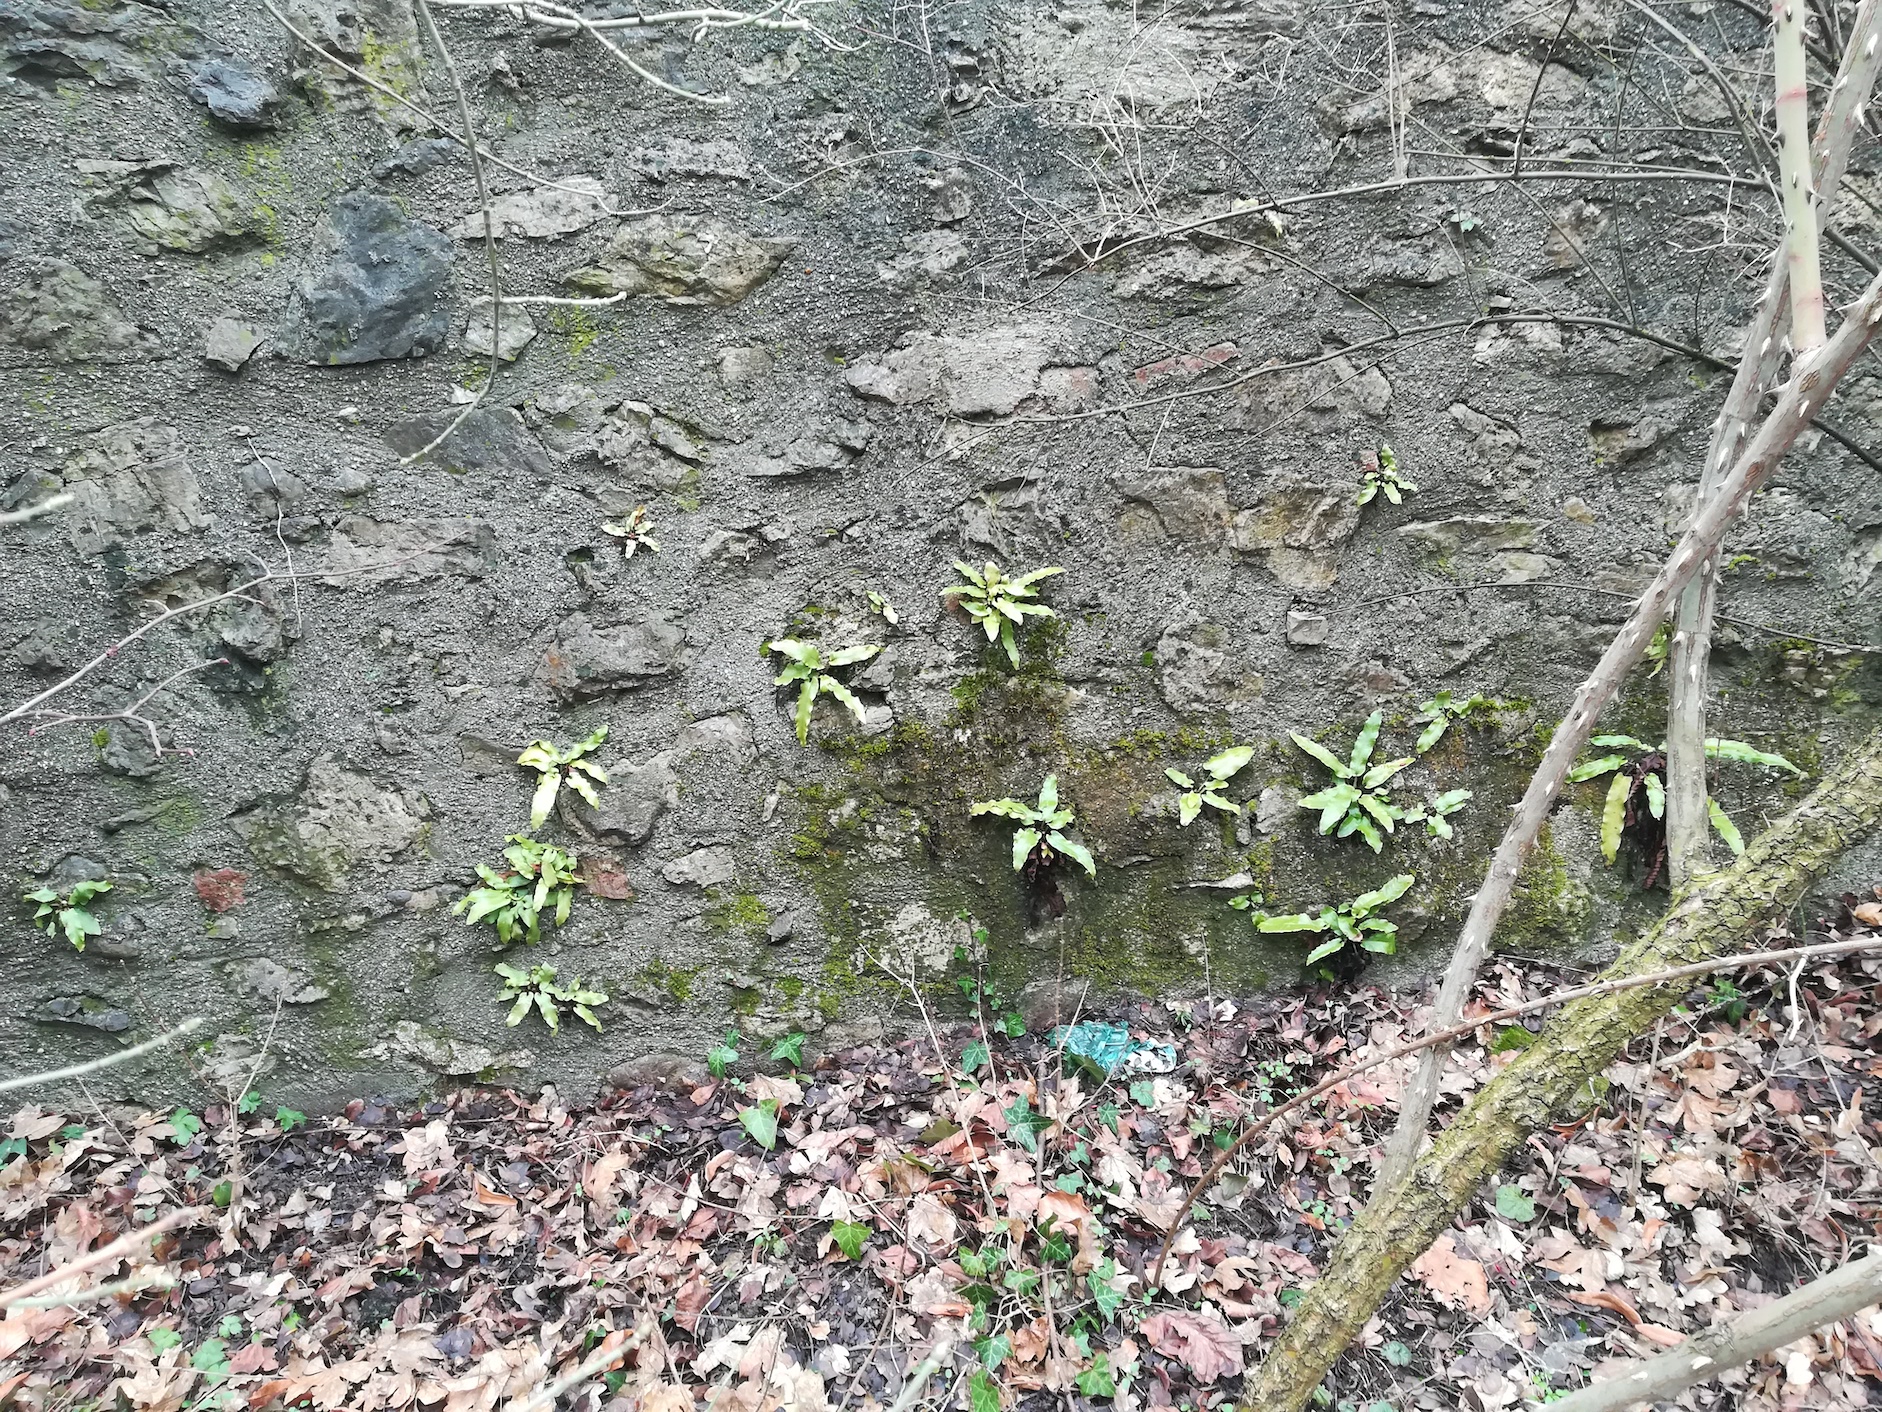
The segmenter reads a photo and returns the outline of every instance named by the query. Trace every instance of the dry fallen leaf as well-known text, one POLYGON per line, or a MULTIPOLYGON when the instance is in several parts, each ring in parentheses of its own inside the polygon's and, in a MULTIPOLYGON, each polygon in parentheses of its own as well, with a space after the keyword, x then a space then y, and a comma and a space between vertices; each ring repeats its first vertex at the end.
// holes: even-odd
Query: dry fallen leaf
POLYGON ((1492 1306, 1483 1264, 1456 1251, 1451 1233, 1446 1232, 1411 1266, 1411 1272, 1444 1304, 1477 1316, 1485 1315, 1492 1306))
POLYGON ((1201 1383, 1213 1383, 1223 1376, 1238 1375, 1243 1372, 1242 1348, 1240 1340, 1212 1310, 1197 1312, 1177 1311, 1155 1314, 1142 1323, 1141 1332, 1155 1350, 1184 1364, 1201 1383))

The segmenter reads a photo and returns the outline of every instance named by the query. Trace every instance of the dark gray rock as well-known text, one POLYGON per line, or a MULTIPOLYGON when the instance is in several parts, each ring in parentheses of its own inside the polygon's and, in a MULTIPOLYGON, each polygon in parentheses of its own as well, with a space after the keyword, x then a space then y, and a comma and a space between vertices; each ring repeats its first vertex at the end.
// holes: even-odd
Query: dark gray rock
POLYGON ((679 803, 679 777, 672 768, 673 752, 669 751, 656 755, 642 765, 612 768, 608 783, 599 789, 599 808, 589 806, 571 791, 562 791, 561 807, 572 811, 579 825, 591 832, 637 847, 647 842, 663 812, 679 803))
POLYGON ((682 668, 685 640, 682 629, 661 618, 597 628, 583 615, 575 614, 558 624, 542 662, 542 674, 553 693, 565 700, 576 700, 639 687, 650 681, 676 675, 682 668))
POLYGON ((452 245, 441 232, 406 217, 395 202, 379 196, 354 191, 337 199, 329 217, 334 244, 329 264, 319 275, 300 281, 296 312, 283 343, 298 356, 314 364, 345 365, 430 354, 444 345, 448 332, 448 311, 443 297, 451 269, 452 245))
MULTIPOLYGON (((455 473, 494 472, 509 477, 525 475, 545 479, 553 470, 547 452, 516 413, 504 407, 479 407, 463 420, 430 455, 431 460, 455 473)), ((402 457, 412 455, 431 443, 460 413, 457 409, 410 418, 394 425, 386 434, 387 444, 402 457)))
POLYGON ((275 126, 275 112, 281 96, 274 86, 239 60, 212 58, 197 63, 188 70, 188 91, 191 97, 205 107, 214 118, 239 131, 263 130, 275 126))
POLYGON ((434 137, 411 140, 396 148, 372 168, 372 175, 378 180, 388 180, 396 176, 416 177, 430 171, 451 159, 462 145, 449 138, 434 137))
POLYGON ((133 1022, 127 1011, 99 998, 87 995, 78 997, 58 997, 48 1001, 34 1014, 34 1018, 50 1022, 69 1024, 98 1029, 110 1033, 119 1033, 131 1028, 133 1022))

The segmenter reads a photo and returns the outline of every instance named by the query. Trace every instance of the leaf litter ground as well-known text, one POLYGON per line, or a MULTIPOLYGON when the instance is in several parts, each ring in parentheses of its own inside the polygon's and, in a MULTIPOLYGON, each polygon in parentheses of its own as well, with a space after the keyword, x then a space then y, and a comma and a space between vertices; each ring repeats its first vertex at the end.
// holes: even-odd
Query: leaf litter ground
MULTIPOLYGON (((155 1242, 155 1257, 98 1265, 67 1289, 129 1284, 117 1295, 0 1310, 0 1409, 487 1409, 549 1406, 538 1391, 576 1368, 610 1331, 637 1328, 638 1344, 560 1393, 555 1406, 680 1412, 889 1407, 922 1360, 945 1351, 919 1406, 1073 1412, 1229 1406, 1359 1204, 1411 1061, 1358 1076, 1272 1134, 1205 1197, 1154 1290, 1144 1280, 1189 1186, 1242 1121, 1335 1069, 1415 1033, 1420 1012, 1376 989, 1327 990, 1119 1012, 1138 1040, 1175 1044, 1181 1063, 1166 1075, 1062 1073, 1042 1039, 961 1025, 929 1039, 823 1055, 809 1071, 641 1087, 584 1107, 547 1094, 466 1091, 413 1112, 358 1101, 339 1116, 16 1111, 0 1151, 0 1289, 45 1274, 168 1212, 204 1208, 155 1242)), ((1333 1412, 1522 1407, 1583 1384, 1604 1360, 1650 1355, 1843 1263, 1882 1223, 1882 1134, 1868 1112, 1868 1085, 1882 1070, 1882 959, 1741 976, 1705 987, 1611 1068, 1583 1111, 1540 1136, 1424 1256, 1322 1389, 1333 1412)), ((1684 1395, 1691 1408, 1848 1408, 1882 1400, 1882 1319, 1870 1312, 1684 1395)), ((1453 1110, 1523 1044, 1522 1032, 1484 1030, 1456 1052, 1446 1085, 1453 1110)), ((1473 1002, 1483 1014, 1583 978, 1498 965, 1473 1002)), ((1882 928, 1882 907, 1851 901, 1833 932, 1882 928)))

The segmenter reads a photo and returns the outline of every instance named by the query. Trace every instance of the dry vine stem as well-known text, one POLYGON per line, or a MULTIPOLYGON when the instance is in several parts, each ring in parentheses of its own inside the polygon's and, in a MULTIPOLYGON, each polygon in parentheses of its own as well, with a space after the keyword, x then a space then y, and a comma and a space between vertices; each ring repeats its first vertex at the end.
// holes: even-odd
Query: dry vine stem
POLYGON ((198 1016, 188 1019, 165 1034, 124 1050, 87 1062, 57 1070, 0 1079, 0 1092, 14 1091, 83 1076, 130 1061, 164 1046, 202 1027, 204 1020, 198 1016))
MULTIPOLYGON (((1882 330, 1882 279, 1881 275, 1867 287, 1834 336, 1808 366, 1794 371, 1777 403, 1710 500, 1700 506, 1695 519, 1575 697, 1519 803, 1478 890, 1445 974, 1430 1023, 1441 1028, 1456 1022, 1498 922, 1510 901, 1520 867, 1553 807, 1575 758, 1594 730, 1597 716, 1641 657, 1678 594, 1716 549, 1725 533, 1822 406, 1842 376, 1882 330)), ((1445 1050, 1441 1044, 1427 1049, 1402 1105, 1399 1123, 1382 1164, 1381 1188, 1390 1188, 1407 1169, 1424 1134, 1436 1096, 1445 1050)))
POLYGON ((1193 1186, 1160 1245, 1149 1282, 1153 1287, 1159 1283, 1163 1264, 1184 1221, 1200 1195, 1218 1179, 1238 1152, 1281 1120, 1359 1074, 1438 1045, 1462 1038, 1485 1026, 1497 1024, 1572 1001, 1662 985, 1728 970, 1882 949, 1882 935, 1864 939, 1748 953, 1714 959, 1639 976, 1626 976, 1558 991, 1515 1006, 1503 1008, 1401 1044, 1348 1065, 1253 1121, 1228 1147, 1220 1152, 1193 1186))
MULTIPOLYGON (((1666 836, 1670 881, 1679 888, 1708 863, 1709 825, 1706 808, 1704 738, 1711 628, 1715 613, 1718 556, 1715 551, 1681 596, 1671 649, 1666 784, 1666 836)), ((1789 260, 1774 257, 1768 280, 1747 332, 1743 354, 1713 433, 1700 479, 1697 504, 1707 503, 1738 452, 1779 361, 1780 321, 1791 288, 1789 260)), ((1813 144, 1817 206, 1834 199, 1882 61, 1882 0, 1864 0, 1855 18, 1841 64, 1813 144)), ((1785 139, 1780 146, 1780 162, 1794 161, 1798 150, 1785 139)), ((1816 299, 1821 319, 1820 280, 1816 299)), ((1788 189, 1793 173, 1781 177, 1788 189)))
POLYGON ((1882 1253, 1871 1253, 1778 1299, 1773 1303, 1702 1331, 1671 1350, 1569 1395, 1553 1404, 1554 1412, 1619 1412, 1640 1402, 1656 1401, 1775 1350, 1824 1325, 1845 1319, 1882 1299, 1882 1253))

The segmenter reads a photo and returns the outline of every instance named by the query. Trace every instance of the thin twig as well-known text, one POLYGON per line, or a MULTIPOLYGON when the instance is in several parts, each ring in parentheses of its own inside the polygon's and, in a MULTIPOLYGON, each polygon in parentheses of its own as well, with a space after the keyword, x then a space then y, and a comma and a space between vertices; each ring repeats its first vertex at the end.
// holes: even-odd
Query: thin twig
POLYGON ((76 496, 70 492, 59 492, 43 501, 14 511, 0 512, 0 527, 24 523, 49 515, 75 502, 76 496))
POLYGON ((205 1022, 201 1017, 192 1017, 163 1035, 127 1049, 87 1062, 57 1070, 0 1079, 0 1092, 14 1091, 82 1076, 139 1058, 201 1028, 205 1022))
POLYGON ((631 1331, 617 1330, 606 1337, 574 1370, 541 1387, 523 1401, 511 1404, 508 1412, 546 1412, 563 1393, 594 1376, 641 1344, 648 1335, 649 1325, 643 1321, 631 1331))
POLYGON ((210 1208, 190 1207, 177 1210, 137 1230, 121 1236, 108 1245, 0 1294, 0 1309, 8 1308, 39 1295, 88 1270, 112 1263, 132 1253, 153 1238, 180 1224, 206 1216, 210 1208))

